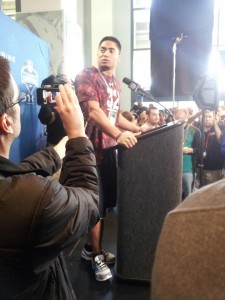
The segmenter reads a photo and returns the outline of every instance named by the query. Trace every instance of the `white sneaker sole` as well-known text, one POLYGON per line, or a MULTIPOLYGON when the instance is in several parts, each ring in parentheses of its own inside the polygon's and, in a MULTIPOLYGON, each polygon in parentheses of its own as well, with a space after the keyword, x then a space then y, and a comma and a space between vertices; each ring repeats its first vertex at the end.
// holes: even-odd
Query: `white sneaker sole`
POLYGON ((111 273, 105 276, 103 277, 105 278, 101 278, 101 276, 99 277, 97 276, 99 275, 95 274, 96 280, 101 282, 104 281, 108 280, 108 279, 112 278, 112 274, 111 273))

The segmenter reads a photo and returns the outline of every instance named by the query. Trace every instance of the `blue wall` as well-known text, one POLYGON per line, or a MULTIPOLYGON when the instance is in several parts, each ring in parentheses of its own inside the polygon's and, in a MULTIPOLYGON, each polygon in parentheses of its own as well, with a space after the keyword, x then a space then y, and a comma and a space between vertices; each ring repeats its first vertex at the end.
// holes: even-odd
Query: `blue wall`
POLYGON ((11 149, 10 157, 13 161, 17 162, 44 147, 45 143, 44 129, 43 125, 39 122, 37 115, 40 108, 36 103, 36 88, 40 86, 43 79, 49 75, 50 61, 49 48, 48 44, 0 11, 0 55, 8 59, 10 63, 12 74, 16 81, 21 91, 29 93, 31 101, 21 104, 21 122, 22 128, 20 136, 17 140, 15 140, 11 149))

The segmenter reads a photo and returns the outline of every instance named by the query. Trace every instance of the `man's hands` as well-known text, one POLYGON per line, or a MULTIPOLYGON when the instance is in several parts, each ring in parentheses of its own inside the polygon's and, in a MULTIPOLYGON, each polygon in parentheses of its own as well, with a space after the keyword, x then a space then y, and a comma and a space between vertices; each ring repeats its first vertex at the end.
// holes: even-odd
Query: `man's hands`
POLYGON ((84 120, 82 112, 78 101, 74 91, 70 88, 68 84, 63 85, 59 85, 59 89, 60 93, 56 97, 56 107, 55 107, 59 114, 62 120, 64 127, 69 139, 74 138, 82 137, 86 137, 84 126, 84 120))
POLYGON ((142 133, 141 132, 135 133, 133 133, 129 131, 124 131, 126 132, 122 132, 122 133, 117 140, 117 143, 126 147, 126 148, 130 148, 134 146, 137 142, 137 140, 136 136, 138 136, 142 133))

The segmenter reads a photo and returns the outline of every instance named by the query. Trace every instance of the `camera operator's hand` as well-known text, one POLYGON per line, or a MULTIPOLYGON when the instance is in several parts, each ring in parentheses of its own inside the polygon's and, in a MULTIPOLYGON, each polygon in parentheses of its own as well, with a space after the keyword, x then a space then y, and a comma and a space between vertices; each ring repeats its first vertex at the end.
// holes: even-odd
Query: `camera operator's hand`
POLYGON ((70 88, 68 84, 63 85, 59 85, 59 88, 60 94, 57 95, 55 100, 57 105, 56 108, 62 120, 65 130, 67 133, 69 139, 74 138, 82 137, 86 137, 84 126, 84 121, 82 112, 78 101, 74 91, 70 88))

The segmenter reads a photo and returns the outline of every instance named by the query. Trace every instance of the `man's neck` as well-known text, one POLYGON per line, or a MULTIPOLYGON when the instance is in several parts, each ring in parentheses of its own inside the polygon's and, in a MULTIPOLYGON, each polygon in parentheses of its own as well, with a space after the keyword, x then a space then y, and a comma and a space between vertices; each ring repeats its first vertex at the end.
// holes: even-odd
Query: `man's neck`
POLYGON ((154 128, 155 128, 159 125, 157 124, 153 124, 148 121, 146 121, 146 123, 149 127, 154 128))
POLYGON ((99 72, 101 72, 101 73, 110 77, 114 76, 115 72, 114 73, 115 70, 110 69, 106 70, 98 68, 99 72))
POLYGON ((211 126, 207 126, 207 128, 205 125, 204 131, 207 132, 211 129, 211 126))
POLYGON ((4 157, 8 159, 9 159, 9 155, 10 151, 11 143, 7 141, 6 140, 3 135, 2 137, 1 135, 0 140, 0 156, 4 157))

